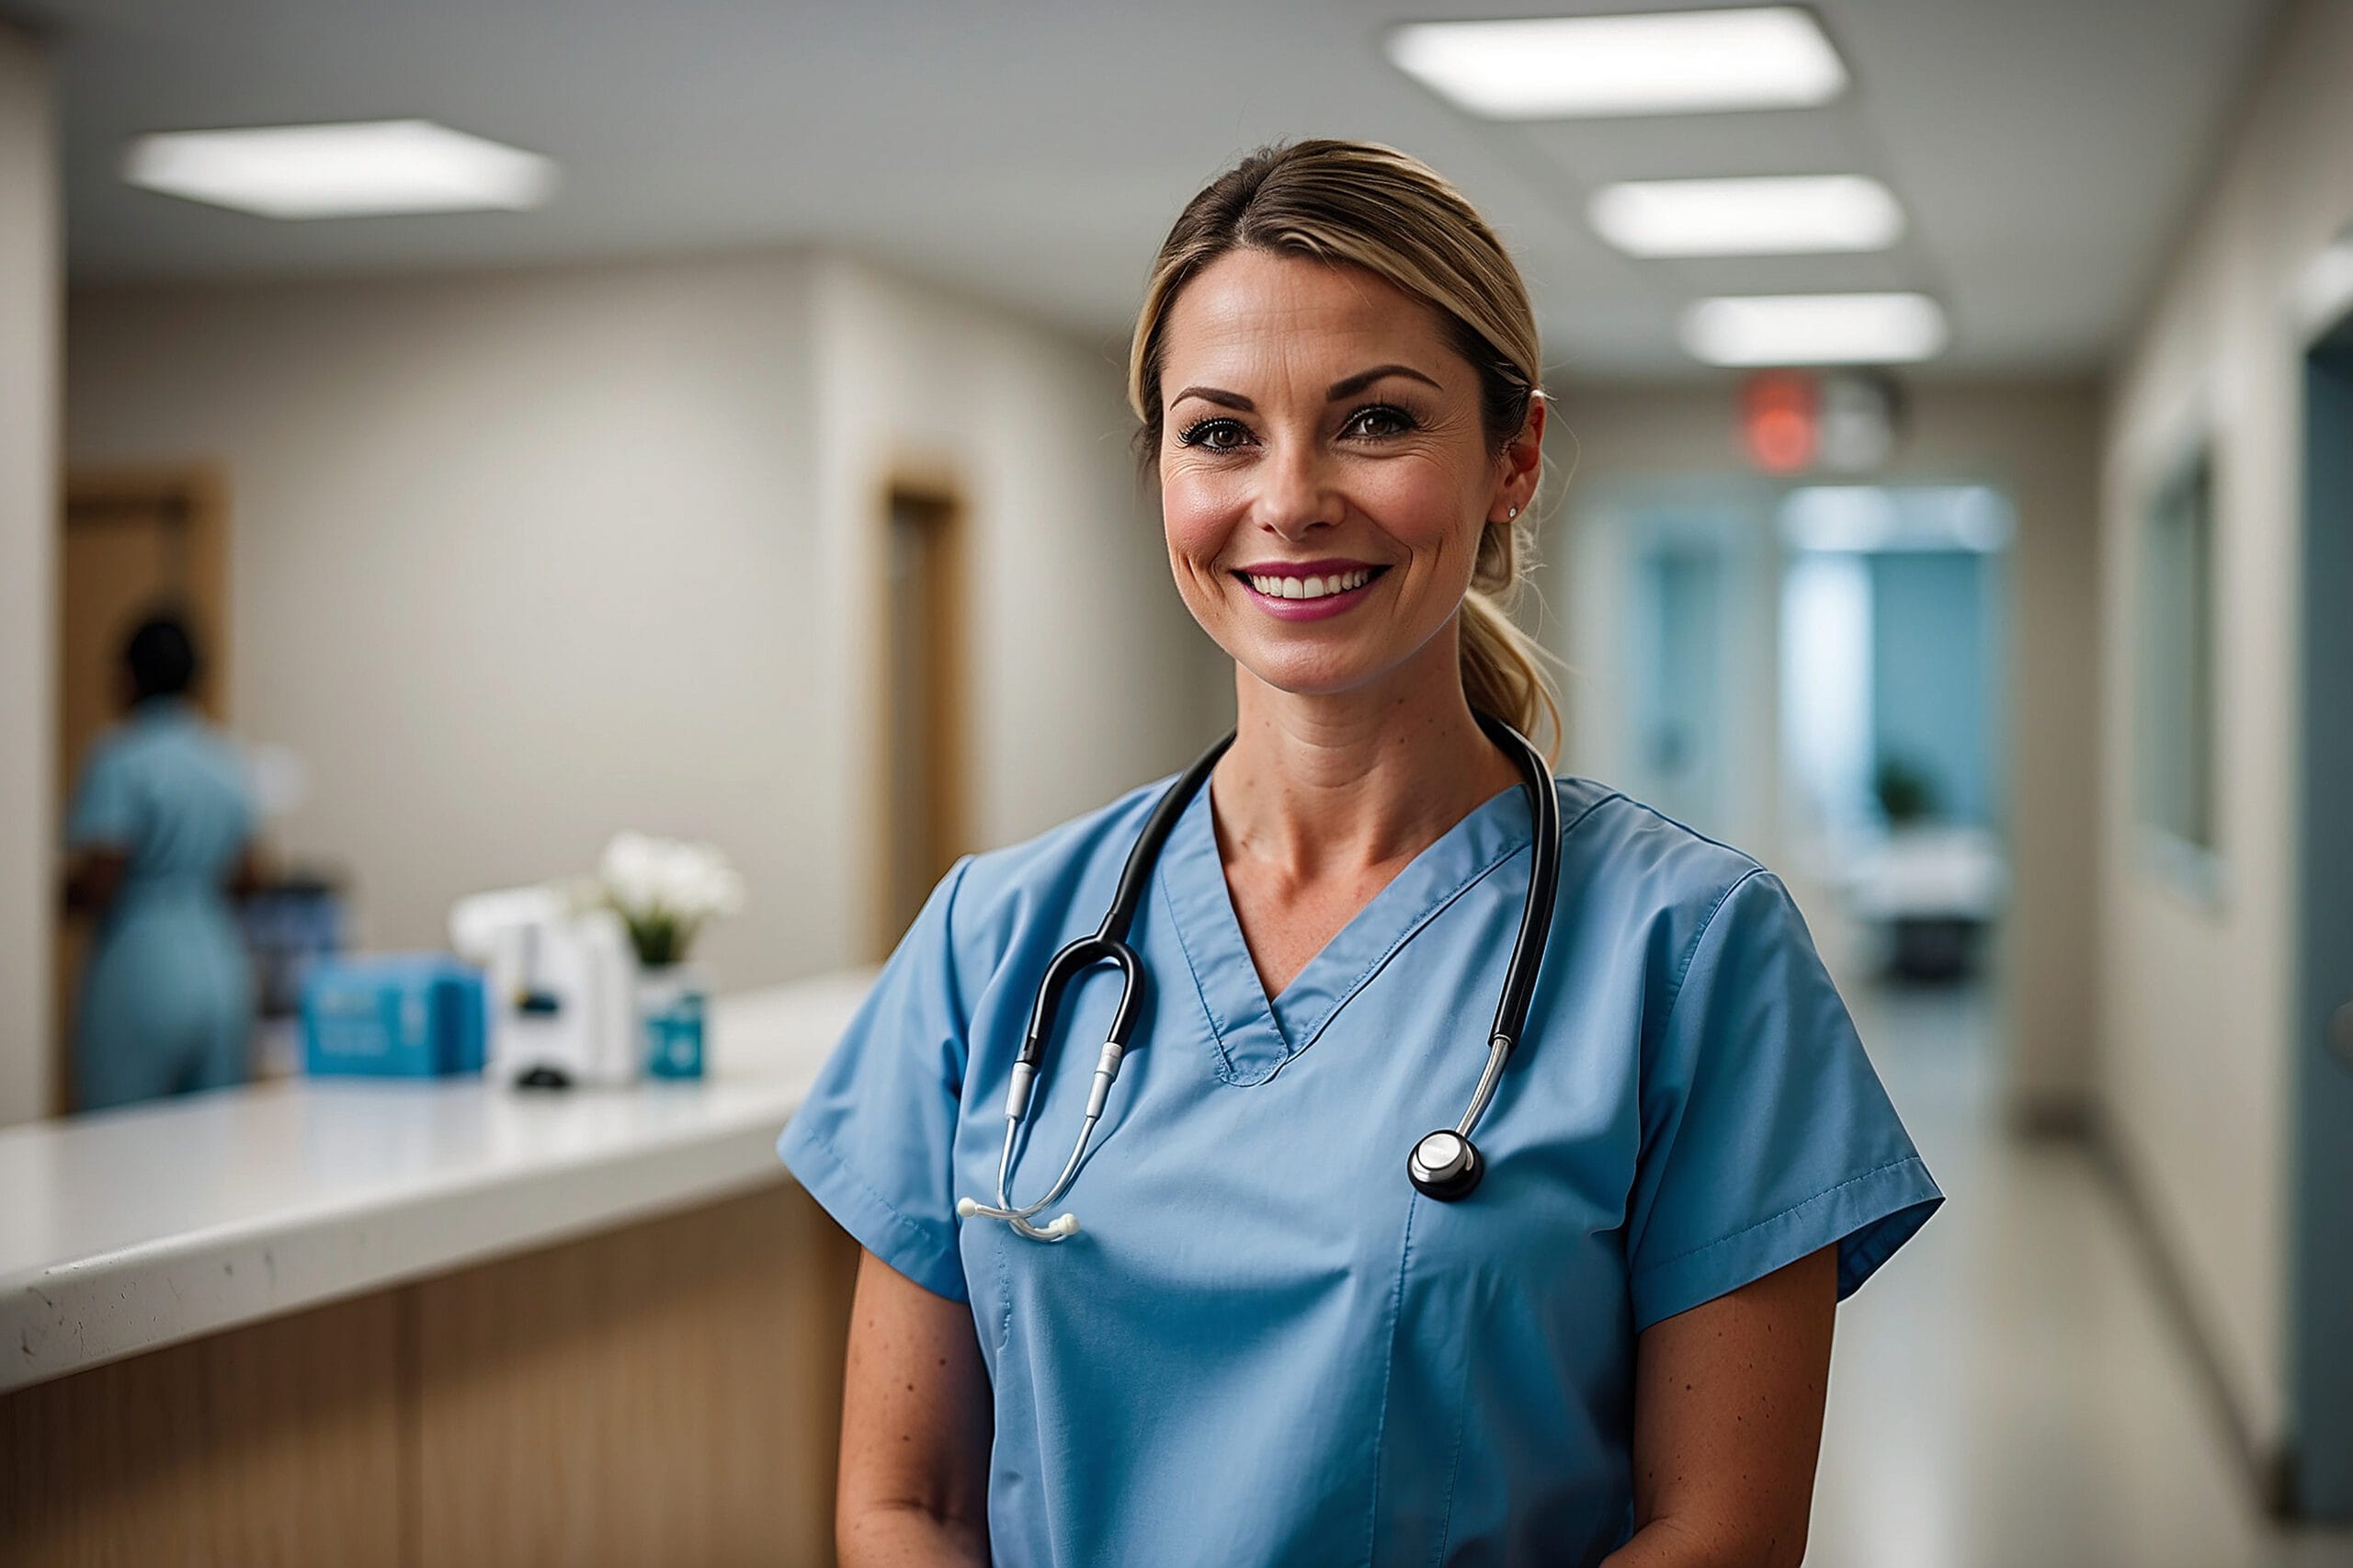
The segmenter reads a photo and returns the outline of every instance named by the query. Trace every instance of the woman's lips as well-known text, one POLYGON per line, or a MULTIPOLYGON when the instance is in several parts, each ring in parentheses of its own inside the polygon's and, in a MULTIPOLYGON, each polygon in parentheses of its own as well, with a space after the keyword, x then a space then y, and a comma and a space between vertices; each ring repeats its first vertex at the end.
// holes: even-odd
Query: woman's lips
POLYGON ((1290 621, 1314 620, 1342 614, 1364 601, 1389 568, 1351 562, 1321 562, 1237 571, 1233 574, 1252 602, 1270 615, 1290 621), (1264 593, 1250 581, 1252 575, 1306 579, 1310 576, 1338 575, 1351 570, 1370 571, 1369 581, 1358 587, 1313 598, 1293 598, 1264 593))

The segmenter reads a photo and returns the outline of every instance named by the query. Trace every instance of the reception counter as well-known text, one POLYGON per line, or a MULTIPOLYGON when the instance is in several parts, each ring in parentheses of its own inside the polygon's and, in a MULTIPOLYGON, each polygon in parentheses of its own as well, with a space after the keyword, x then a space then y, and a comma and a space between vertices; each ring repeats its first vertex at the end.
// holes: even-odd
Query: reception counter
POLYGON ((0 1132, 0 1562, 820 1562, 829 1561, 841 1344, 856 1252, 775 1161, 774 1141, 872 978, 870 970, 724 999, 714 1006, 706 1080, 548 1093, 460 1081, 286 1081, 0 1132))

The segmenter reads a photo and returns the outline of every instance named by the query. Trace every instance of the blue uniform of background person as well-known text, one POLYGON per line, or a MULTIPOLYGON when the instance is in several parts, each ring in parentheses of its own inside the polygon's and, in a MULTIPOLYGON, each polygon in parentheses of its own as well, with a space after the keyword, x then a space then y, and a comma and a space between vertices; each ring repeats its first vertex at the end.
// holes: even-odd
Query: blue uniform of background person
MULTIPOLYGON (((1427 848, 1271 1000, 1257 980, 1220 862, 1211 787, 1189 802, 1162 853, 1131 936, 1151 978, 1129 1058, 1068 1205, 1083 1228, 1054 1246, 955 1213, 960 1195, 993 1199, 1007 1080, 1047 958, 1097 924, 1161 783, 1030 842, 962 861, 934 892, 781 1140, 781 1154, 810 1192, 870 1252, 919 1286, 971 1305, 994 1399, 987 1519, 995 1562, 1014 1564, 1594 1564, 1631 1534, 1634 1346, 1642 1330, 1836 1244, 1838 1295, 1848 1295, 1921 1225, 1941 1198, 1887 1099, 1787 892, 1756 863, 1589 780, 1563 778, 1559 902, 1522 1044, 1477 1135, 1488 1175, 1467 1200, 1441 1204, 1416 1194, 1404 1167, 1415 1140, 1456 1118, 1476 1081, 1528 883, 1531 817, 1521 790, 1494 795, 1427 848)), ((1118 983, 1098 969, 1066 996, 1012 1196, 1019 1203, 1050 1182, 1076 1128, 1118 983)))
POLYGON ((185 694, 195 671, 195 653, 183 626, 158 619, 134 631, 125 655, 132 702, 126 718, 99 740, 88 758, 66 819, 67 844, 85 857, 80 879, 87 889, 93 861, 106 867, 95 895, 97 926, 74 1008, 75 1108, 89 1110, 244 1080, 255 1010, 253 972, 228 892, 256 827, 255 812, 241 756, 193 710, 185 694))

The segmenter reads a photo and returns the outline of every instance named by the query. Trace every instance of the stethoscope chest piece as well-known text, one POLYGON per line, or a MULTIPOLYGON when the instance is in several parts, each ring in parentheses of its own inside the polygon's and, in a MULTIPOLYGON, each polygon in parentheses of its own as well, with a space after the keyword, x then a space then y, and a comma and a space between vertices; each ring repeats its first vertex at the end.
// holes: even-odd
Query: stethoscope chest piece
POLYGON ((1408 1160, 1408 1176, 1415 1188, 1435 1200, 1454 1201, 1466 1197, 1479 1185, 1484 1167, 1477 1150, 1469 1139, 1455 1130, 1439 1130, 1427 1134, 1415 1143, 1408 1160))

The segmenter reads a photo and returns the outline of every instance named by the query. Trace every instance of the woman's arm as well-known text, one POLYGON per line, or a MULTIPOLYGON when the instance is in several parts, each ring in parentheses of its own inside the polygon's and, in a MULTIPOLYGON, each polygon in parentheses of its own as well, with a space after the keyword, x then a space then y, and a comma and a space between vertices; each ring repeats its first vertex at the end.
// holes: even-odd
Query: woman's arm
POLYGON ((1836 1303, 1836 1248, 1830 1245, 1723 1297, 1654 1324, 1639 1337, 1633 1437, 1635 1534, 1602 1568, 1779 1568, 1802 1562, 1821 1435, 1836 1303))
POLYGON ((841 1568, 892 1568, 897 1564, 985 1566, 989 1559, 986 1501, 992 1420, 989 1385, 970 1309, 916 1286, 870 1254, 861 1254, 848 1342, 836 1513, 836 1542, 841 1568))
POLYGON ((63 903, 66 913, 101 916, 118 897, 127 869, 128 857, 124 851, 110 846, 94 846, 82 851, 70 869, 63 886, 63 903))
POLYGON ((268 883, 257 842, 249 840, 230 868, 223 881, 223 888, 230 899, 240 903, 254 898, 268 883))

